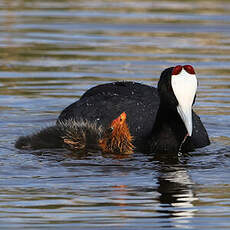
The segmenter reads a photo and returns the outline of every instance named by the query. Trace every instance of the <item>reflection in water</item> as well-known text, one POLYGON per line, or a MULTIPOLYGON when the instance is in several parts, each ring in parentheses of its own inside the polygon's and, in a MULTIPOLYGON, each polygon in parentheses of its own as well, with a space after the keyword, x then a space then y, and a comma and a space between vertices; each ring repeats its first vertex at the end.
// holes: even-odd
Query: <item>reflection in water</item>
POLYGON ((197 200, 194 194, 193 189, 193 183, 190 178, 187 171, 186 166, 180 163, 176 164, 175 163, 169 164, 167 159, 167 164, 161 162, 161 166, 159 171, 158 182, 158 186, 157 190, 160 194, 159 198, 160 205, 160 209, 157 210, 158 212, 167 214, 167 217, 170 217, 172 224, 178 224, 182 223, 190 222, 190 220, 194 215, 197 209, 193 206, 193 201, 197 200))

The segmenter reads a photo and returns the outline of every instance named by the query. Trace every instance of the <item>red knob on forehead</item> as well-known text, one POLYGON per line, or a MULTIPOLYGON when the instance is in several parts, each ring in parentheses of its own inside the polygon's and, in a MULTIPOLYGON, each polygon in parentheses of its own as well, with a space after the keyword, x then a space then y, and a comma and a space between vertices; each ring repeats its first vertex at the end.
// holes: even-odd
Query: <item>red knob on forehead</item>
POLYGON ((194 68, 190 65, 184 65, 183 67, 187 73, 191 74, 195 74, 194 68))
POLYGON ((173 68, 172 75, 177 75, 181 72, 182 68, 182 66, 181 65, 177 65, 177 66, 173 68))

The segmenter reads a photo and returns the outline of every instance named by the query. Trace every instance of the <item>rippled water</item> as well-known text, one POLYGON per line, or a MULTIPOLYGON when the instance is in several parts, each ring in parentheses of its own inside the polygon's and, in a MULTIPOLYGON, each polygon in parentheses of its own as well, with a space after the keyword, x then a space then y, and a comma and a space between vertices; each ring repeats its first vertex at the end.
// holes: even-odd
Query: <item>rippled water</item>
POLYGON ((230 227, 230 83, 230 1, 128 1, 99 1, 50 0, 44 1, 26 0, 0 1, 0 163, 0 221, 2 229, 84 229, 201 229, 217 229, 230 227), (74 156, 66 151, 56 151, 20 152, 13 147, 17 136, 28 134, 53 123, 62 109, 80 97, 88 88, 101 83, 119 80, 133 80, 151 85, 156 84, 161 71, 167 67, 184 63, 191 64, 195 67, 200 83, 195 110, 199 113, 210 135, 212 144, 179 159, 162 160, 140 153, 124 158, 94 154, 74 156))

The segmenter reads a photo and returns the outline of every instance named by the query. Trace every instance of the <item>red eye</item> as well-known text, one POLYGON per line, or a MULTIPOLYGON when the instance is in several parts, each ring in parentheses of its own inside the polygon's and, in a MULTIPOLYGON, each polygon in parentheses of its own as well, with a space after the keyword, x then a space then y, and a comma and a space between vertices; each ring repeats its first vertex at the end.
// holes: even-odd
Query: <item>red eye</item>
POLYGON ((184 65, 183 67, 186 71, 187 73, 191 74, 195 74, 194 68, 190 65, 184 65))
POLYGON ((172 73, 172 75, 177 75, 181 72, 182 68, 182 67, 183 66, 179 65, 175 67, 174 66, 172 73))

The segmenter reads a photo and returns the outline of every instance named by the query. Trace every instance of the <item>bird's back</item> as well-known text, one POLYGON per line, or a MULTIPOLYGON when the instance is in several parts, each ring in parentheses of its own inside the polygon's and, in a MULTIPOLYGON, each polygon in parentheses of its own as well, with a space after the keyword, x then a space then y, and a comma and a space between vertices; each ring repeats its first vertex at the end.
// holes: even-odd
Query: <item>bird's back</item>
POLYGON ((80 99, 63 110, 58 119, 58 122, 68 119, 86 119, 90 121, 97 121, 99 125, 108 126, 113 119, 123 112, 126 112, 127 116, 127 123, 130 129, 131 135, 134 136, 135 142, 144 142, 151 133, 155 120, 156 115, 159 105, 159 98, 156 88, 138 83, 130 82, 117 82, 100 85, 92 88, 85 92, 80 99))

